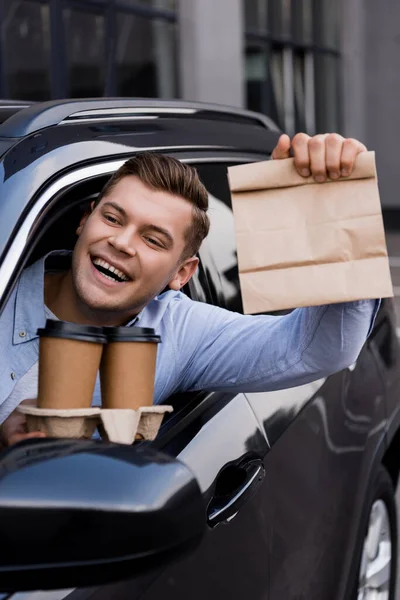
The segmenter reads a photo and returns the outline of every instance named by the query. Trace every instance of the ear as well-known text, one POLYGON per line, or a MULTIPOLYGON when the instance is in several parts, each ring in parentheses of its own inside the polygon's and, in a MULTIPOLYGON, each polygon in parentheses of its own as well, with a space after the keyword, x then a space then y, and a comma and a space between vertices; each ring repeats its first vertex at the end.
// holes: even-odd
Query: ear
POLYGON ((180 267, 175 276, 168 284, 170 289, 178 291, 189 281, 194 274, 197 268, 199 261, 198 257, 191 257, 184 262, 180 267))
POLYGON ((80 221, 80 223, 75 233, 79 236, 82 232, 84 226, 88 218, 93 211, 95 207, 95 202, 93 201, 90 205, 90 210, 86 211, 82 217, 80 221))

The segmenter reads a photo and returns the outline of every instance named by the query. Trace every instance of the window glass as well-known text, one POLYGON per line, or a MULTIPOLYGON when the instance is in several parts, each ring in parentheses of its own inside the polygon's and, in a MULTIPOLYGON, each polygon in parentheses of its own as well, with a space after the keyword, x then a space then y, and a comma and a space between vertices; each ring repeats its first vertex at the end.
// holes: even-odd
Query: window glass
POLYGON ((285 68, 283 47, 276 46, 271 48, 271 71, 272 85, 276 101, 277 111, 277 120, 278 124, 281 128, 285 128, 285 68))
POLYGON ((268 12, 269 4, 268 0, 245 0, 244 5, 245 27, 249 30, 262 32, 267 31, 268 27, 268 12))
POLYGON ((301 24, 302 38, 305 43, 312 43, 313 39, 313 25, 312 4, 312 0, 302 0, 302 11, 301 24))
POLYGON ((245 61, 246 75, 247 106, 250 110, 262 112, 266 111, 268 76, 268 56, 266 48, 261 46, 248 44, 246 51, 246 63, 245 61))
POLYGON ((293 65, 294 71, 294 88, 295 110, 295 127, 296 131, 304 131, 311 135, 315 134, 316 125, 315 124, 315 92, 314 69, 314 54, 310 51, 299 49, 294 54, 294 61, 293 65))
POLYGON ((296 131, 305 131, 310 135, 314 135, 316 130, 315 121, 315 93, 314 70, 314 54, 310 51, 306 51, 299 49, 294 54, 294 86, 295 108, 295 127, 296 131))
POLYGON ((227 165, 219 164, 211 164, 203 165, 196 165, 200 177, 209 192, 209 216, 211 223, 210 231, 201 249, 200 256, 207 274, 212 279, 217 280, 215 285, 222 289, 225 306, 232 311, 243 312, 240 290, 236 248, 236 242, 234 222, 227 176, 227 165))
POLYGON ((165 9, 163 10, 168 10, 175 11, 177 7, 177 0, 119 0, 120 5, 130 6, 134 7, 140 5, 160 10, 165 9))
MULTIPOLYGON (((278 67, 277 73, 275 61, 279 60, 270 44, 266 43, 265 44, 248 42, 246 48, 246 83, 247 107, 251 110, 264 113, 273 119, 276 123, 280 123, 283 116, 282 106, 283 90, 283 81, 278 67)), ((278 57, 282 54, 278 52, 278 57)))
POLYGON ((313 9, 312 0, 294 0, 293 5, 293 13, 292 18, 293 32, 295 39, 298 43, 311 44, 313 40, 313 9))
POLYGON ((65 9, 63 13, 66 47, 66 52, 68 72, 69 92, 69 97, 90 97, 103 96, 105 87, 105 67, 106 63, 105 42, 105 29, 104 16, 100 14, 70 9, 65 9))
POLYGON ((291 33, 292 17, 292 0, 270 0, 271 4, 270 9, 270 14, 272 29, 275 36, 282 37, 289 37, 291 33))
POLYGON ((300 130, 312 135, 319 131, 340 130, 338 67, 339 29, 338 23, 339 7, 336 0, 267 0, 263 3, 256 0, 244 0, 244 9, 247 32, 245 51, 247 108, 268 114, 289 136, 300 130))
POLYGON ((177 96, 176 70, 175 25, 161 20, 143 18, 127 13, 120 13, 117 18, 117 52, 116 56, 117 70, 117 95, 124 96, 171 97, 177 96))
POLYGON ((291 8, 292 0, 280 0, 280 31, 282 35, 289 36, 291 33, 291 8))
POLYGON ((316 90, 316 106, 317 128, 318 133, 323 133, 331 131, 340 131, 340 118, 339 108, 340 102, 339 85, 338 60, 336 56, 325 54, 317 54, 315 58, 316 82, 315 86, 316 90))
POLYGON ((296 52, 294 55, 294 62, 293 66, 294 70, 294 83, 295 105, 295 127, 297 131, 306 131, 306 106, 305 104, 306 100, 305 93, 306 95, 305 84, 305 67, 304 52, 296 52))
POLYGON ((8 96, 14 99, 29 100, 46 100, 50 98, 50 43, 49 20, 49 9, 47 5, 25 1, 15 2, 4 1, 2 7, 3 11, 2 36, 5 74, 8 91, 8 96))
POLYGON ((317 43, 322 46, 333 49, 338 49, 339 45, 339 12, 337 0, 314 0, 314 17, 315 27, 314 25, 315 36, 317 43))

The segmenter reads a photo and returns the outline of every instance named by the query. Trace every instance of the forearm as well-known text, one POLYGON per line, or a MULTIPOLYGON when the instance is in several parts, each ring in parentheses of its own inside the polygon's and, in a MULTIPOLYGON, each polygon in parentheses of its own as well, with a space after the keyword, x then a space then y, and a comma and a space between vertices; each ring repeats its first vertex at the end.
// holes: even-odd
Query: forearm
POLYGON ((248 391, 263 391, 293 387, 328 376, 351 365, 356 361, 370 331, 379 305, 379 301, 364 301, 351 303, 335 304, 319 307, 315 307, 297 310, 288 315, 290 336, 291 339, 281 357, 280 366, 274 372, 266 373, 255 382, 248 391))
MULTIPOLYGON (((323 307, 305 309, 310 315, 315 311, 322 311, 320 317, 316 320, 312 317, 313 333, 306 346, 302 348, 300 360, 305 376, 309 373, 317 373, 321 376, 326 376, 349 366, 355 362, 371 330, 379 305, 379 301, 373 300, 366 300, 357 302, 334 304, 323 307)), ((299 332, 299 338, 308 338, 299 332)), ((300 321, 300 330, 305 325, 300 321)))
POLYGON ((213 339, 212 343, 198 345, 192 360, 192 367, 187 373, 187 378, 182 387, 188 389, 229 390, 239 392, 266 391, 297 386, 329 375, 354 363, 369 333, 377 306, 376 300, 299 309, 282 317, 227 315, 215 310, 209 313, 203 324, 205 340, 213 339))

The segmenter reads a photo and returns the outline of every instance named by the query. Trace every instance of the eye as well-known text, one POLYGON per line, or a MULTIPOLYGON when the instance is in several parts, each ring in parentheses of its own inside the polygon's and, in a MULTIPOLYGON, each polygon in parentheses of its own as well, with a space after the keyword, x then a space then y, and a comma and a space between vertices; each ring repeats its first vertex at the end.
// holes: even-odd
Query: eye
POLYGON ((145 238, 149 243, 158 247, 162 248, 164 247, 162 243, 157 239, 150 236, 145 236, 145 238))
POLYGON ((114 215, 108 214, 104 214, 104 216, 105 220, 106 220, 112 224, 119 224, 119 223, 118 219, 113 216, 114 215))

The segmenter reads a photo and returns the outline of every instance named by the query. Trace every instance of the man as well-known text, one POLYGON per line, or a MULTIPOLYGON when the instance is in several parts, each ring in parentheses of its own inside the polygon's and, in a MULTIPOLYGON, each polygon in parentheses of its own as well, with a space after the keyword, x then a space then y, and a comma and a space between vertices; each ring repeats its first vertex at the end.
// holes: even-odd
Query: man
MULTIPOLYGON (((41 434, 26 432, 24 418, 14 410, 24 400, 37 398, 38 349, 37 328, 43 326, 47 316, 73 322, 97 325, 136 325, 155 328, 163 338, 158 353, 154 402, 164 402, 172 393, 191 390, 263 391, 299 385, 343 369, 355 361, 372 325, 378 301, 364 301, 301 309, 283 317, 241 315, 189 299, 179 291, 194 274, 198 264, 197 251, 208 231, 207 194, 194 169, 171 158, 155 154, 143 154, 132 158, 114 175, 88 213, 84 215, 77 231, 78 239, 71 257, 66 253, 53 253, 25 270, 0 319, 1 358, 0 415, 2 444, 6 445, 41 434)), ((273 159, 288 158, 292 148, 296 168, 303 177, 311 175, 319 182, 351 174, 357 154, 367 150, 360 142, 332 134, 312 137, 299 133, 292 141, 283 134, 273 152, 273 159)), ((100 390, 97 384, 93 403, 100 403, 100 390)))

